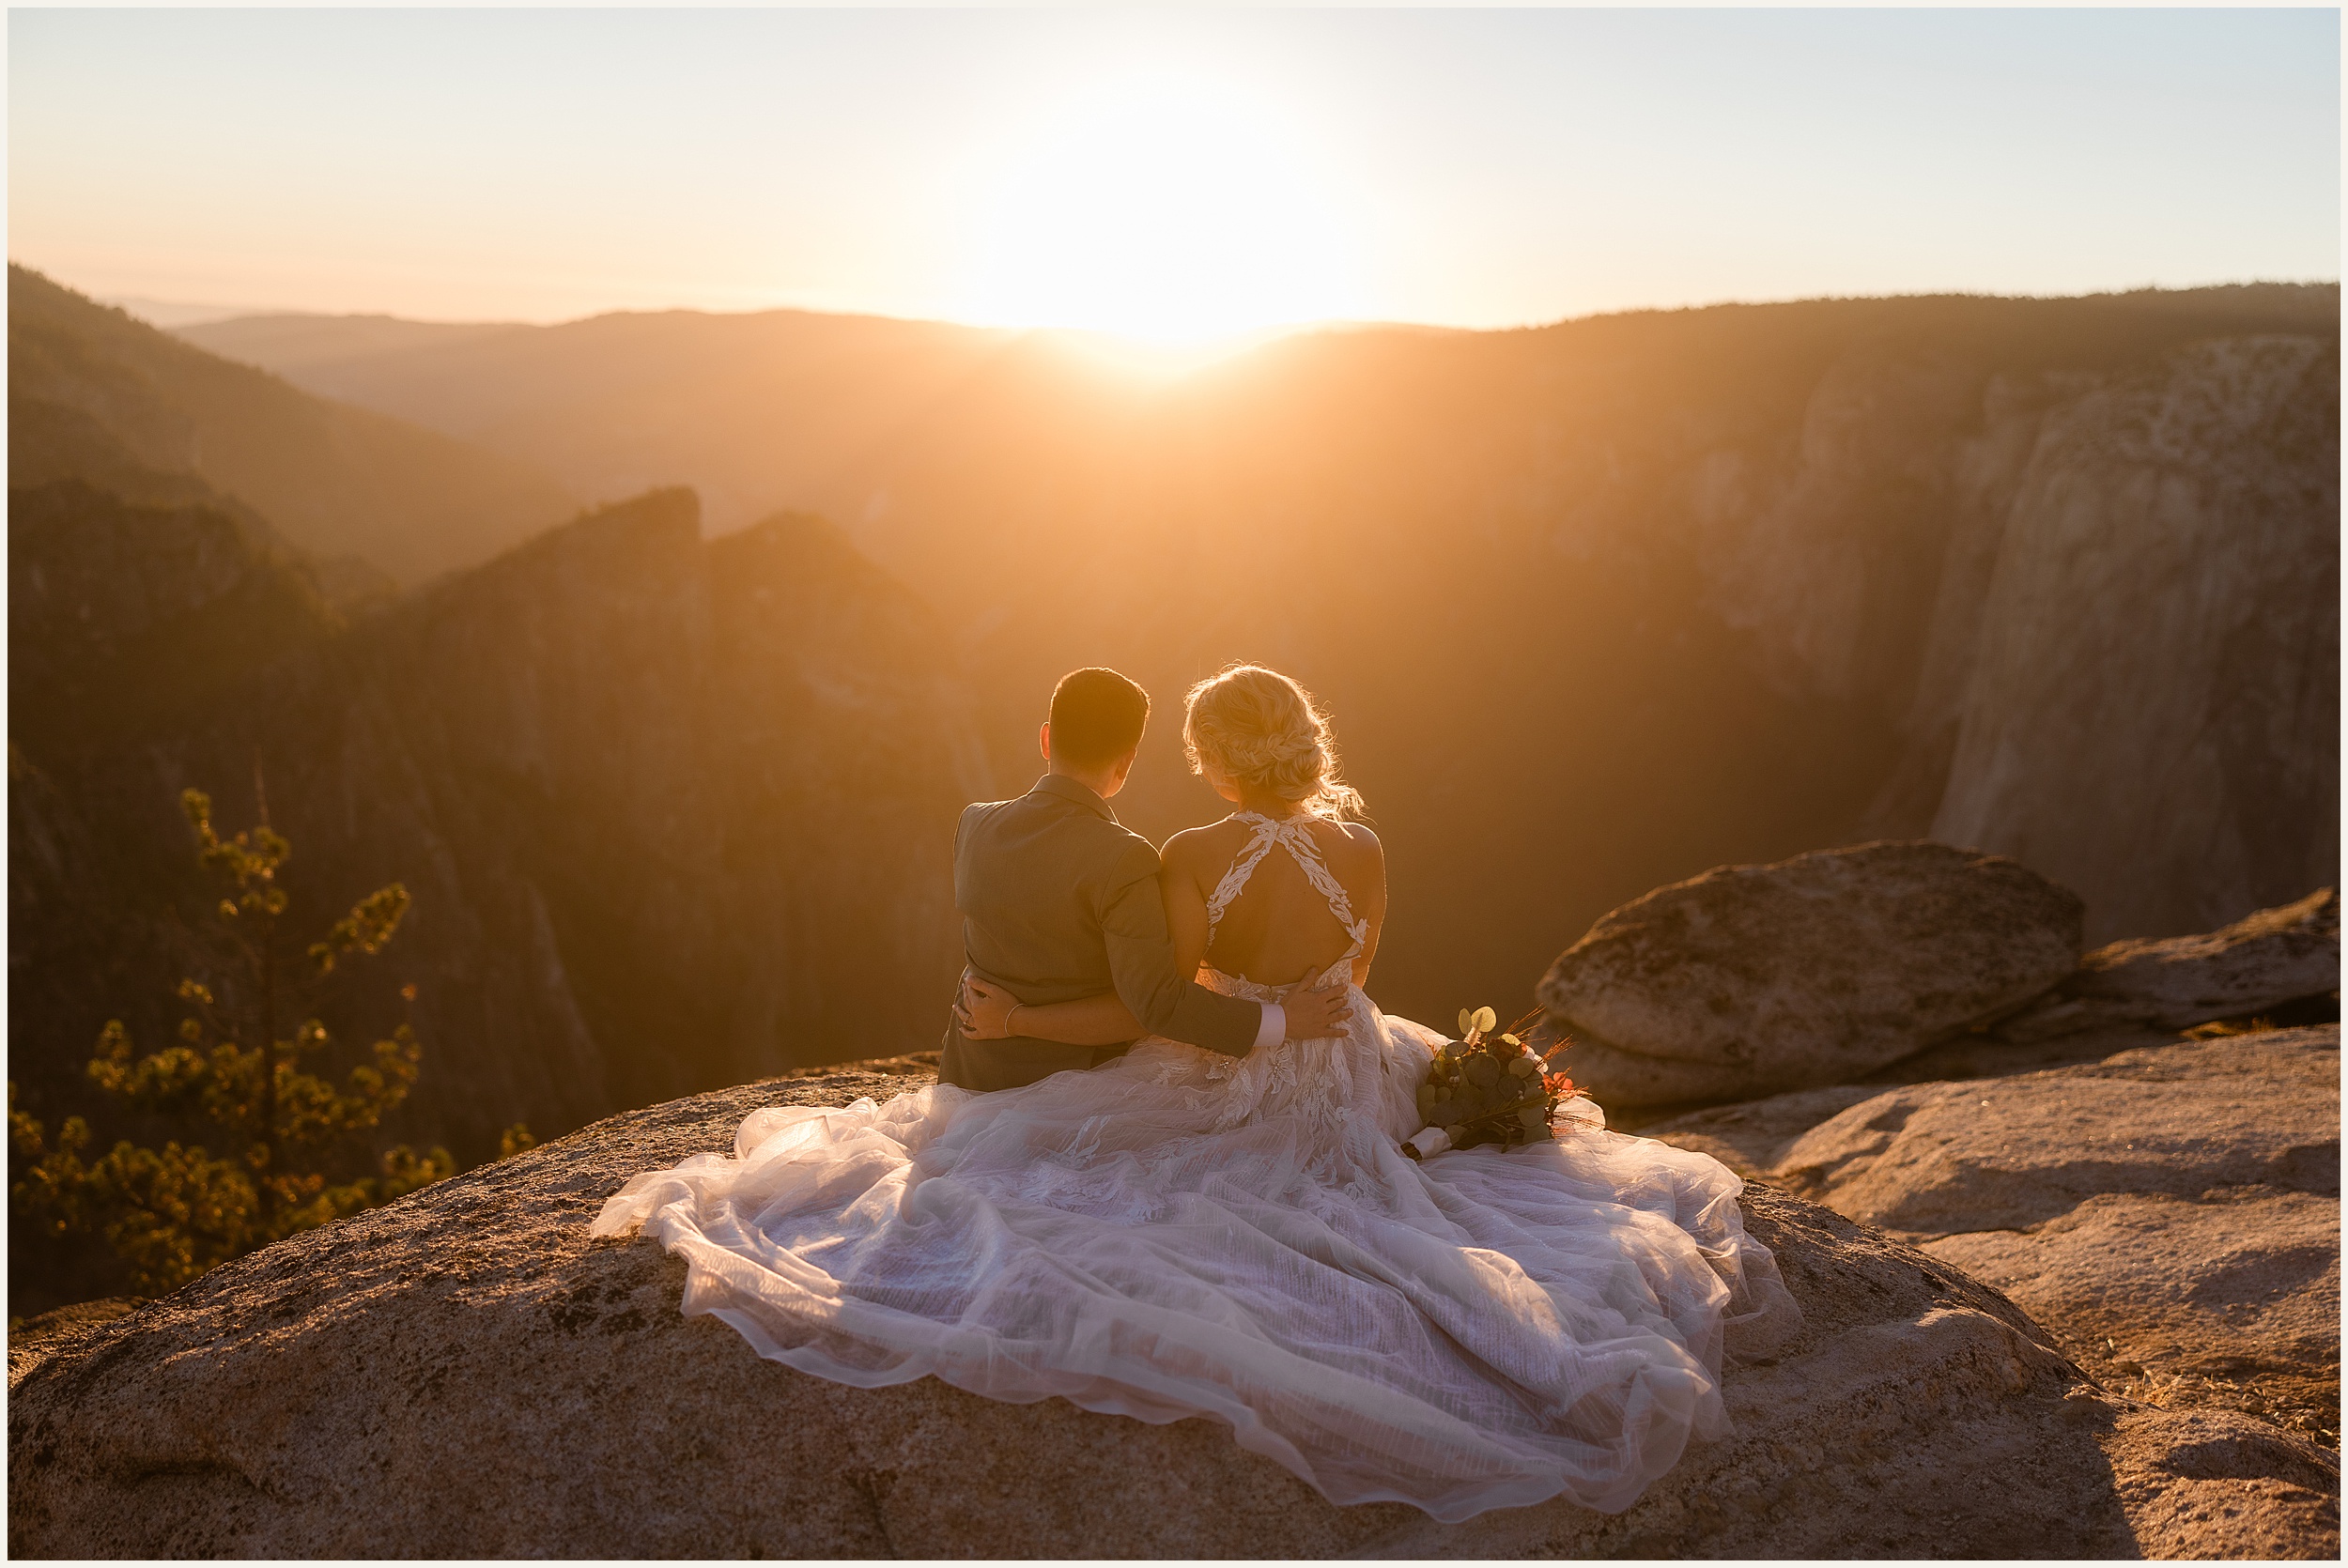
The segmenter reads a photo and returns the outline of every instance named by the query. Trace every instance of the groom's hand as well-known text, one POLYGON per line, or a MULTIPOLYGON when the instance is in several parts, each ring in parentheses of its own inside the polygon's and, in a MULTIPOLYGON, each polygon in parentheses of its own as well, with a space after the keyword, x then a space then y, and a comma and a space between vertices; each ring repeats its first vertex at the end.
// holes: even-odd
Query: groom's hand
POLYGON ((957 1024, 965 1038, 973 1039, 996 1039, 1010 1038, 1008 1020, 1018 1002, 1009 992, 965 970, 962 989, 953 1010, 957 1024))
POLYGON ((1286 1022, 1284 1038, 1290 1041, 1335 1037, 1343 1033, 1351 1009, 1350 987, 1339 983, 1324 990, 1312 990, 1309 984, 1318 971, 1308 968, 1300 980, 1280 997, 1286 1022))

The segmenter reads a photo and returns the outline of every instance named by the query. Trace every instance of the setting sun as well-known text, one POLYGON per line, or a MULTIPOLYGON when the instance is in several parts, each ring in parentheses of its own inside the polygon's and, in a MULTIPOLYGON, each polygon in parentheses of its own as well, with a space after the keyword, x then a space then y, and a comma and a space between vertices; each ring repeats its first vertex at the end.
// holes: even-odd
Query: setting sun
POLYGON ((1157 74, 1104 84, 1045 115, 1006 151, 994 180, 981 182, 968 316, 1005 325, 1080 328, 1195 346, 1274 326, 1359 313, 1358 244, 1330 173, 1320 169, 1296 128, 1225 83, 1157 74))

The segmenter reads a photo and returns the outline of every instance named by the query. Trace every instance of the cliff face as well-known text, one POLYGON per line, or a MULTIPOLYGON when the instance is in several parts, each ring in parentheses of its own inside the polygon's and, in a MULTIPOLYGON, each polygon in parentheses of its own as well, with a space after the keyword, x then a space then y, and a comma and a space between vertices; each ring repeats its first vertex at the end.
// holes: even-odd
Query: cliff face
POLYGON ((2237 916, 2286 888, 2325 884, 2338 873, 2339 346, 2305 337, 2264 337, 2198 344, 2155 369, 2090 390, 2044 415, 1968 631, 1963 606, 1935 626, 1935 655, 1963 669, 1952 763, 1931 831, 2018 856, 2061 881, 2093 888, 2100 909, 2090 940, 2199 930, 2237 916))
MULTIPOLYGON (((23 746, 12 792, 13 1071, 47 1101, 69 1100, 98 1024, 119 1014, 158 1045, 174 1017, 162 996, 179 948, 164 907, 201 908, 176 792, 191 783, 213 792, 228 823, 251 821, 255 763, 265 772, 273 822, 296 845, 288 873, 305 927, 384 881, 404 880, 417 902, 398 940, 355 976, 342 1032, 354 1041, 398 1018, 397 986, 413 980, 427 1069, 406 1115, 410 1127, 478 1159, 515 1117, 548 1131, 665 1095, 807 1061, 932 1042, 959 961, 946 849, 960 805, 989 791, 947 649, 919 605, 819 521, 784 516, 705 545, 690 493, 667 491, 590 516, 354 625, 281 642, 203 700, 95 733, 57 730, 23 746)), ((12 538, 14 581, 112 582, 103 530, 82 527, 12 538)), ((170 575, 193 604, 184 647, 212 646, 200 616, 234 602, 238 571, 170 575)), ((11 628, 29 641, 83 621, 94 588, 11 628)), ((182 644, 149 639, 145 665, 168 666, 182 644)))
POLYGON ((1902 747, 1860 831, 1917 834, 2009 854, 2089 895, 2089 940, 2202 930, 2333 877, 2337 868, 2338 339, 2296 333, 2202 339, 2124 369, 1988 373, 1949 361, 1852 356, 1829 368, 1807 401, 1792 459, 1772 470, 1740 449, 1716 449, 1691 465, 1691 511, 1709 599, 1730 623, 1748 629, 1774 688, 1856 699, 1896 717, 1902 747))
MULTIPOLYGON (((161 1013, 164 992, 193 955, 168 907, 206 908, 211 900, 193 875, 184 823, 173 824, 178 788, 220 780, 157 776, 143 746, 154 733, 215 713, 268 665, 326 642, 338 623, 303 562, 291 559, 244 510, 196 483, 147 484, 188 499, 149 506, 72 481, 9 491, 9 1075, 26 1087, 29 1109, 82 1108, 92 1026, 118 1015, 143 1025, 145 1039, 159 1047, 178 1018, 161 1013)), ((12 421, 12 459, 29 441, 12 421)), ((250 779, 249 756, 228 776, 250 779)))

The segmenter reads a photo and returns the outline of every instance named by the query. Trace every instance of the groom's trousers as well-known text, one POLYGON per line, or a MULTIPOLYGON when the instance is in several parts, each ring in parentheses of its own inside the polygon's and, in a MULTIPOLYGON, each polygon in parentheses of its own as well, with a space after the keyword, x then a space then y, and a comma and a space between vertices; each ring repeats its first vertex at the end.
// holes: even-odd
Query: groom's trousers
POLYGON ((950 1022, 941 1047, 940 1081, 981 1092, 1022 1086, 1060 1070, 1085 1070, 1120 1056, 1131 1049, 1131 1042, 1103 1047, 1076 1046, 1022 1037, 985 1040, 971 1040, 950 1022))

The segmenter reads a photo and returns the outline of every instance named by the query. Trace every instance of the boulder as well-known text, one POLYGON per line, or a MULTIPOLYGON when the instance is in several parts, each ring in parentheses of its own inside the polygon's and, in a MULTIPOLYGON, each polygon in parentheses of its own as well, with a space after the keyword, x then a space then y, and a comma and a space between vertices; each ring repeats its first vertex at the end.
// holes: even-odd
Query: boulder
POLYGON ((1649 893, 1608 914, 1552 965, 1537 993, 1554 1026, 1576 1041, 1568 1070, 1609 1108, 1747 1098, 1850 1081, 2020 1007, 2070 975, 2079 960, 2082 905, 2075 896, 2012 860, 1925 841, 1897 841, 1811 853, 1771 865, 1724 867, 1649 893))
POLYGON ((2253 1017, 2317 998, 2335 997, 2340 986, 2340 911, 2337 892, 2326 886, 2293 903, 2258 912, 2212 932, 2164 939, 2130 939, 2112 943, 2085 955, 2078 971, 2044 1005, 2000 1025, 2000 1033, 2013 1038, 2038 1038, 2116 1022, 2139 1022, 2172 1031, 2220 1020, 2253 1017))
POLYGON ((1728 1372, 1731 1436, 1695 1449, 1628 1513, 1605 1516, 1555 1502, 1445 1526, 1401 1503, 1337 1507, 1206 1419, 1152 1425, 1064 1403, 996 1404, 929 1379, 872 1391, 843 1388, 760 1359, 722 1322, 680 1314, 683 1266, 641 1239, 589 1240, 586 1225, 604 1198, 636 1170, 729 1146, 738 1118, 764 1102, 832 1103, 919 1086, 918 1076, 849 1073, 752 1084, 624 1115, 235 1262, 122 1319, 80 1326, 10 1375, 9 1546, 23 1556, 2336 1556, 2338 1466, 2321 1449, 2230 1412, 2173 1412, 2104 1395, 2017 1307, 1953 1267, 1791 1195, 1757 1185, 1746 1192, 1747 1222, 1775 1253, 1807 1321, 1770 1360, 1728 1372))

